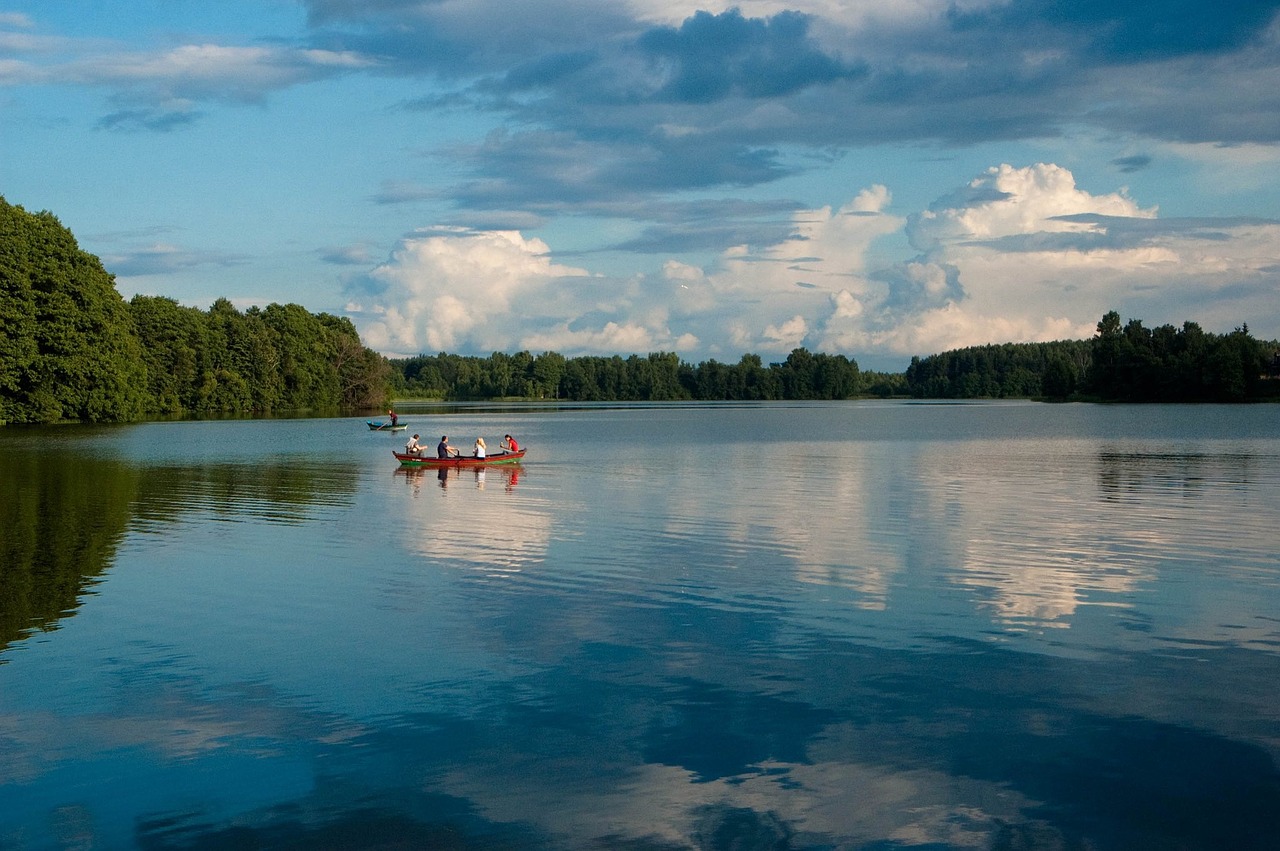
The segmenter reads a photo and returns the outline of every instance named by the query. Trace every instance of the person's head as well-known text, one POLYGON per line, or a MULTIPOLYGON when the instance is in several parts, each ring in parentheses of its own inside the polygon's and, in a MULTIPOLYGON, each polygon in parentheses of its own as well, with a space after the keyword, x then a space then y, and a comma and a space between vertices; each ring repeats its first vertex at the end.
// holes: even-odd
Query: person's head
POLYGON ((508 441, 512 439, 512 438, 510 434, 507 434, 503 436, 508 441))
POLYGON ((479 436, 476 440, 476 444, 481 447, 485 447, 485 442, 483 438, 479 436))
POLYGON ((447 436, 443 435, 442 434, 441 441, 442 443, 446 443, 449 441, 448 440, 447 436))
POLYGON ((412 436, 414 440, 417 440, 419 438, 419 434, 415 434, 412 436))

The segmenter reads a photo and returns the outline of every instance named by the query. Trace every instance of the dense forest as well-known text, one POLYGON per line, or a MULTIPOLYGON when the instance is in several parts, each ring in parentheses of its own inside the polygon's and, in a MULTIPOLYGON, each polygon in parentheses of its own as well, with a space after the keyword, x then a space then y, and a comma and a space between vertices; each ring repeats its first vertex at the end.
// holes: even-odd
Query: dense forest
POLYGON ((368 408, 387 399, 389 367, 384 357, 364 347, 350 320, 325 314, 313 315, 297 305, 270 305, 241 312, 223 298, 206 310, 181 306, 170 298, 138 296, 126 303, 98 258, 80 249, 73 235, 51 213, 30 213, 0 198, 0 424, 76 420, 101 422, 134 420, 146 416, 368 408))
POLYGON ((1001 398, 1016 397, 1120 401, 1199 402, 1241 402, 1280 398, 1280 343, 1259 341, 1250 335, 1246 324, 1224 336, 1205 332, 1195 322, 1187 322, 1179 329, 1167 324, 1148 330, 1140 319, 1132 319, 1122 326, 1119 314, 1111 310, 1097 325, 1097 335, 1090 340, 996 345, 965 348, 922 358, 913 358, 905 374, 907 393, 918 398, 1001 398))
POLYGON ((1255 340, 1244 325, 1225 335, 1206 332, 1193 322, 1147 329, 1138 318, 1123 324, 1117 312, 1106 313, 1091 340, 1001 344, 965 348, 913 359, 904 373, 863 372, 852 357, 795 349, 781 362, 765 364, 757 354, 744 354, 737 363, 684 363, 673 353, 567 357, 554 352, 466 356, 443 353, 391 360, 363 346, 350 320, 279 303, 241 312, 223 298, 204 311, 166 297, 138 296, 125 302, 98 258, 81 250, 70 232, 51 213, 29 213, 0 199, 0 424, 66 421, 129 421, 148 416, 372 409, 392 398, 457 400, 512 399, 607 401, 850 399, 863 396, 935 398, 1038 398, 1058 400, 1238 402, 1280 398, 1280 343, 1255 340))
POLYGON ((865 384, 856 362, 843 355, 815 354, 802 348, 794 350, 784 362, 765 365, 757 354, 744 355, 736 365, 711 360, 692 367, 671 353, 607 357, 591 356, 568 358, 551 351, 535 356, 526 351, 511 355, 496 352, 488 357, 462 356, 442 353, 392 361, 394 393, 397 397, 459 399, 519 398, 600 401, 844 399, 861 395, 865 384))

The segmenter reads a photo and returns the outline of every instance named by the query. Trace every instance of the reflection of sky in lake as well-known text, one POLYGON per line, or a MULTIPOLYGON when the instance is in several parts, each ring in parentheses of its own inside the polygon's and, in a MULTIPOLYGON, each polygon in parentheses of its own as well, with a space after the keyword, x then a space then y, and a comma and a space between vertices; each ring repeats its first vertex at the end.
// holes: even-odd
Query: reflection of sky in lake
POLYGON ((719 848, 752 847, 1264 848, 1280 830, 1277 562, 1280 437, 1260 426, 1256 407, 1219 435, 1135 425, 1127 409, 1066 406, 838 406, 449 414, 450 435, 517 433, 532 450, 521 470, 397 473, 384 435, 350 435, 351 420, 270 422, 258 456, 242 445, 184 470, 176 446, 201 439, 203 423, 142 427, 111 450, 144 470, 135 520, 102 580, 58 626, 0 651, 0 847, 174 847, 374 846, 719 848), (276 448, 315 445, 324 464, 306 476, 279 462, 276 448))

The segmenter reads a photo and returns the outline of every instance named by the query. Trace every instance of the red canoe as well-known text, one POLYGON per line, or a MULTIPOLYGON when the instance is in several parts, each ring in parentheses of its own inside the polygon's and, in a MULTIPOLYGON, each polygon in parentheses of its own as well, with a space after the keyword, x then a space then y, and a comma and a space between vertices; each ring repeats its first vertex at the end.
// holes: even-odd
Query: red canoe
POLYGON ((420 468, 466 468, 516 463, 526 455, 527 449, 522 449, 516 452, 502 452, 488 455, 483 458, 463 455, 440 458, 423 454, 419 455, 393 451, 394 455, 403 467, 420 468))

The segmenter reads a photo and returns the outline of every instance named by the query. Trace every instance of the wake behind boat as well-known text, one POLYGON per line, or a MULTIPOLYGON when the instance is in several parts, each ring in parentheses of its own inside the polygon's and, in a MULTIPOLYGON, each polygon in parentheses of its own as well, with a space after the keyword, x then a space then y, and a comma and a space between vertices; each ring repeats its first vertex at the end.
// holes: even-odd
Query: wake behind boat
POLYGON ((488 455, 482 458, 464 455, 443 458, 422 454, 405 453, 393 450, 393 454, 404 468, 461 468, 480 467, 515 463, 524 458, 527 450, 523 448, 515 452, 502 452, 488 455))

